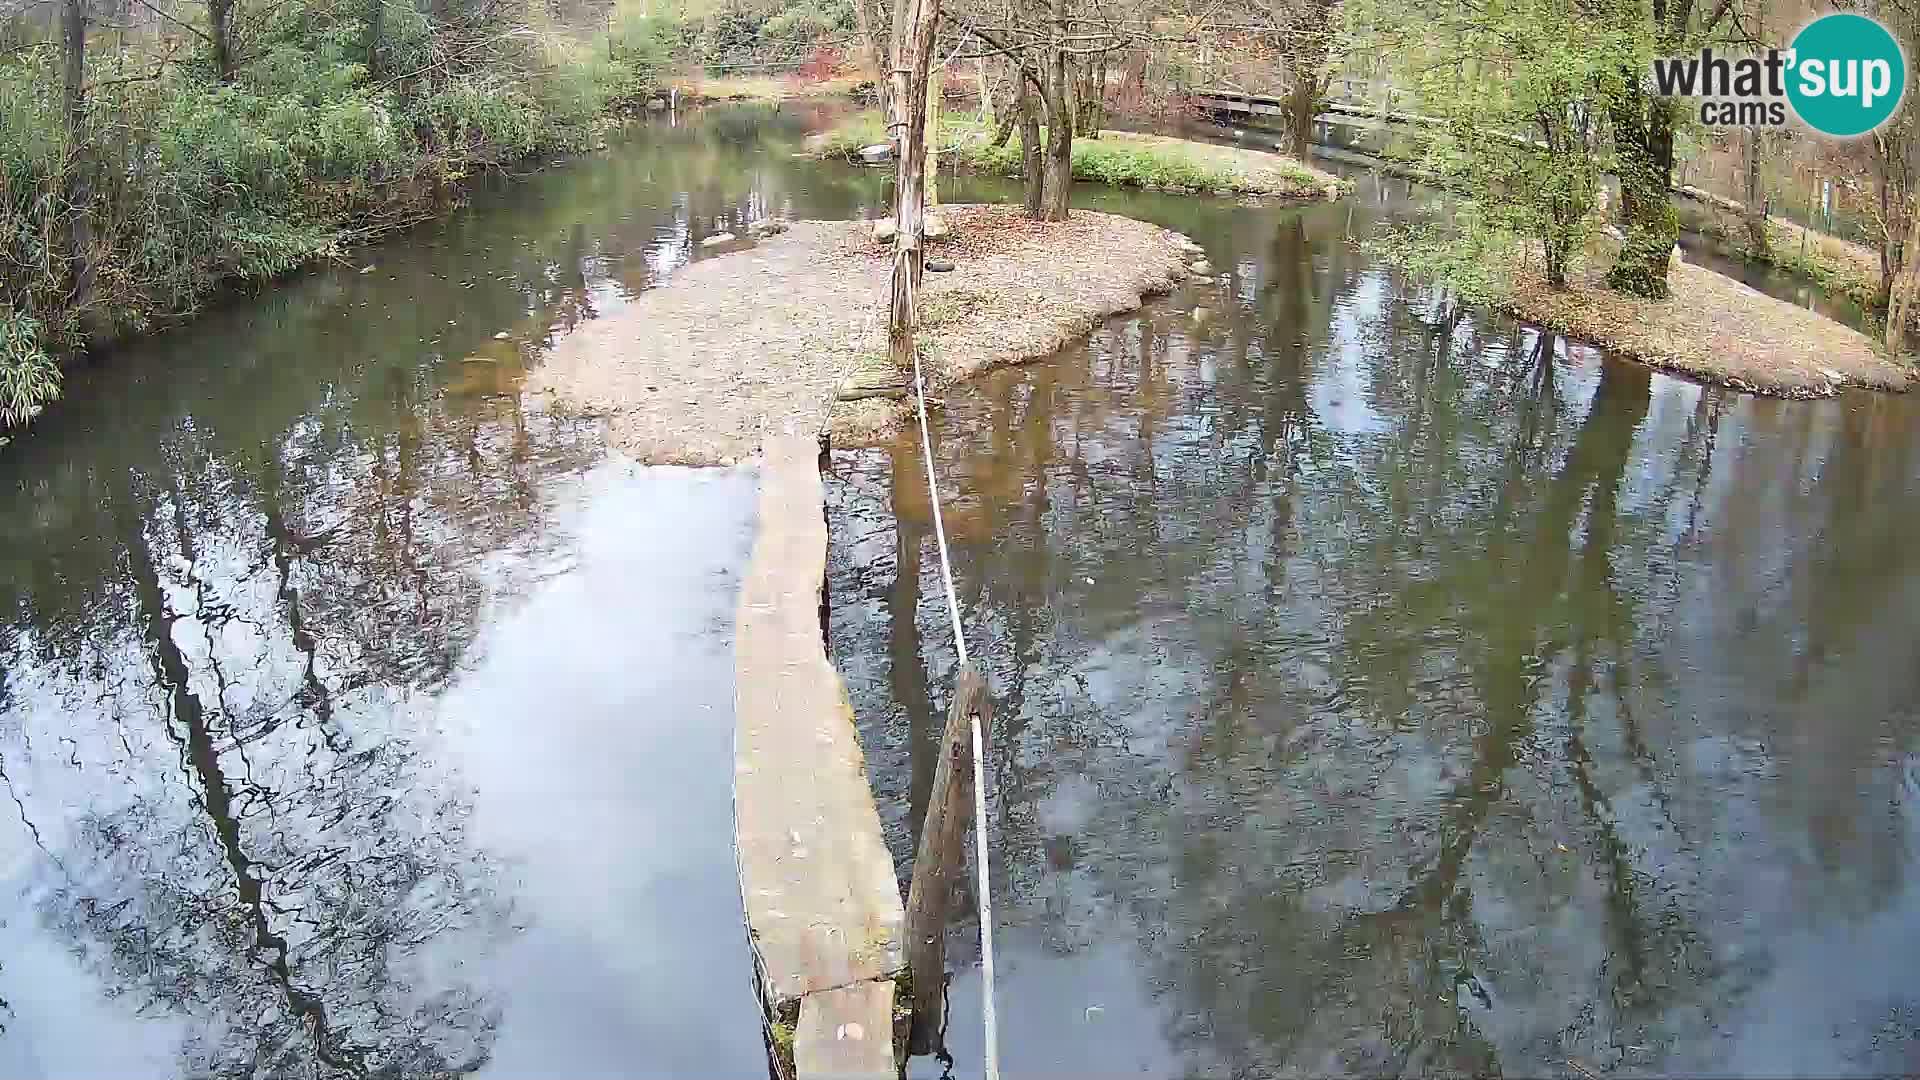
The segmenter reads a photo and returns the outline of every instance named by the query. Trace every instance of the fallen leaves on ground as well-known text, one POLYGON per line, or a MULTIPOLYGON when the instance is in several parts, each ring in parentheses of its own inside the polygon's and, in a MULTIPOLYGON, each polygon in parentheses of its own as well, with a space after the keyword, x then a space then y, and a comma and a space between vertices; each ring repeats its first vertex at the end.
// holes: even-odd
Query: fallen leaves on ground
POLYGON ((1756 393, 1789 398, 1823 397, 1849 386, 1898 391, 1910 388, 1917 374, 1912 367, 1887 359, 1866 336, 1818 313, 1762 293, 1705 267, 1683 262, 1669 271, 1670 298, 1658 302, 1631 297, 1604 287, 1597 267, 1586 270, 1565 290, 1549 287, 1536 269, 1518 270, 1507 307, 1519 316, 1606 347, 1654 367, 1756 393))

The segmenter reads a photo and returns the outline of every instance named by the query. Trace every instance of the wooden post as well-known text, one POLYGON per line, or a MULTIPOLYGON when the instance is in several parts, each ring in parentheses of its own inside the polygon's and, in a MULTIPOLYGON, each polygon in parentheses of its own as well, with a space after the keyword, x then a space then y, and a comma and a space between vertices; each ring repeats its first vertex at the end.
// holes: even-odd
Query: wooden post
POLYGON ((909 1054, 930 1054, 939 1049, 944 1017, 945 935, 953 886, 961 871, 964 840, 973 808, 971 725, 977 721, 984 737, 989 728, 991 708, 985 682, 970 660, 960 668, 940 745, 938 761, 913 867, 906 912, 907 959, 912 982, 913 1018, 909 1054))
POLYGON ((897 92, 896 122, 904 128, 898 145, 894 252, 890 287, 889 354, 894 367, 903 374, 910 370, 914 357, 915 296, 924 267, 924 190, 927 124, 928 83, 941 0, 902 0, 901 17, 896 20, 896 53, 893 73, 897 92))

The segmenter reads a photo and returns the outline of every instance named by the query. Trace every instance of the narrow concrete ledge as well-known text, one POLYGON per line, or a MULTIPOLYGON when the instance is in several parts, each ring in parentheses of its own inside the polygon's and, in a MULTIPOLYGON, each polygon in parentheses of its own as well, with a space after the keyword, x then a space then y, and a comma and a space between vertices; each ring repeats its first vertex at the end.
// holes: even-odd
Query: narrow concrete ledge
POLYGON ((893 1076, 893 981, 904 971, 903 906, 879 821, 844 686, 826 657, 819 618, 827 542, 817 443, 810 436, 770 435, 763 446, 757 538, 740 594, 736 642, 735 808, 737 854, 747 927, 755 958, 758 989, 776 1049, 790 1043, 799 1077, 893 1076))
POLYGON ((895 990, 892 979, 811 993, 803 1000, 793 1047, 799 1075, 810 1080, 895 1080, 898 1074, 893 1049, 892 1016, 895 990))

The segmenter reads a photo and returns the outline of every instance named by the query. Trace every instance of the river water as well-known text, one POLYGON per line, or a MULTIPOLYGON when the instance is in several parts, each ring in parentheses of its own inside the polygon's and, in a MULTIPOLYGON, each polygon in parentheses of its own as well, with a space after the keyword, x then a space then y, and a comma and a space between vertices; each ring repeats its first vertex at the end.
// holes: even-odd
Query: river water
MULTIPOLYGON (((1916 660, 1920 606, 1920 413, 1905 399, 1764 403, 1652 375, 1409 287, 1348 242, 1413 197, 1395 180, 1338 205, 1291 211, 1104 191, 1081 198, 1191 233, 1226 275, 1107 324, 1083 349, 949 393, 937 438, 965 619, 1000 703, 992 752, 1004 1063, 1009 1074, 1265 1075, 1298 1071, 1896 1071, 1920 1067, 1916 660)), ((99 360, 0 465, 0 1076, 763 1075, 730 843, 731 610, 753 523, 750 473, 641 468, 606 452, 592 423, 553 414, 520 380, 550 344, 699 257, 698 238, 769 211, 828 218, 874 213, 884 176, 791 157, 821 111, 735 108, 646 125, 605 153, 476 196, 471 209, 99 360)), ((905 856, 952 660, 913 444, 835 455, 831 646, 852 690, 890 843, 905 856)), ((956 1072, 980 1069, 973 926, 954 927, 956 1072)), ((947 198, 1006 198, 1005 184, 949 181, 947 198)))

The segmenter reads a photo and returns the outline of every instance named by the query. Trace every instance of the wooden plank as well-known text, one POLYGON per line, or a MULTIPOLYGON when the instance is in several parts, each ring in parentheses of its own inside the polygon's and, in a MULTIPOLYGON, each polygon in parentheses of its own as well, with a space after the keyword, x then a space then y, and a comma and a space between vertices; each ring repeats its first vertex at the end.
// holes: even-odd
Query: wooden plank
POLYGON ((903 969, 903 909, 891 859, 885 845, 844 685, 826 657, 819 619, 827 540, 815 436, 786 434, 766 438, 761 466, 758 534, 743 584, 737 617, 735 780, 736 843, 742 894, 763 1002, 771 1017, 808 993, 896 977, 903 969))
POLYGON ((856 984, 810 994, 803 999, 794 1041, 794 1057, 797 1080, 897 1080, 892 1044, 892 1015, 896 984, 889 980, 856 984))
POLYGON ((945 941, 952 891, 964 865, 964 836, 974 811, 971 726, 977 721, 984 737, 990 726, 990 705, 986 684, 971 661, 963 665, 957 675, 912 873, 907 909, 908 961, 913 990, 913 1020, 908 1052, 916 1055, 935 1053, 944 1022, 945 941))

